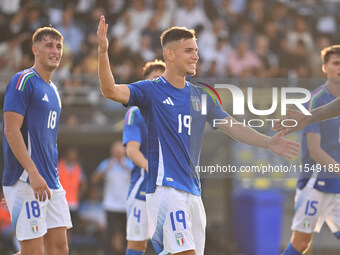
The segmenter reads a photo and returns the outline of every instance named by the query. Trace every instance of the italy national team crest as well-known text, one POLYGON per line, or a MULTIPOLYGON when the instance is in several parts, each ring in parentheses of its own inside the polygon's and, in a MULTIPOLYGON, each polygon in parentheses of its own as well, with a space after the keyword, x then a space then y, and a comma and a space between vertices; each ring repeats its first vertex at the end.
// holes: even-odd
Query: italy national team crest
POLYGON ((31 228, 33 233, 37 233, 38 231, 38 224, 37 220, 33 220, 35 221, 31 221, 31 228))
POLYGON ((175 234, 175 235, 177 243, 179 246, 183 246, 184 244, 184 238, 182 232, 178 233, 175 234))
POLYGON ((193 108, 195 111, 200 111, 201 109, 201 104, 200 100, 198 96, 191 96, 191 100, 193 108))
POLYGON ((308 218, 304 220, 304 227, 305 229, 309 229, 311 225, 310 220, 310 218, 309 220, 308 218))

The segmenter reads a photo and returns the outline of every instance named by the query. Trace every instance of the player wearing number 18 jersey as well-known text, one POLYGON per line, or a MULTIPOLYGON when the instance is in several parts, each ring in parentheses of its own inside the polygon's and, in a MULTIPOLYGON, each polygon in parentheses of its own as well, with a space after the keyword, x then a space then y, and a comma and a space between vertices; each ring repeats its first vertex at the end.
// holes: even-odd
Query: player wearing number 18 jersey
POLYGON ((4 158, 3 188, 11 219, 16 231, 16 236, 20 242, 22 254, 44 255, 44 253, 66 255, 68 251, 66 229, 72 226, 68 207, 65 196, 65 192, 59 182, 57 167, 58 152, 57 147, 57 136, 59 119, 61 108, 61 103, 56 86, 50 80, 53 70, 57 68, 62 57, 63 41, 62 35, 52 27, 45 27, 37 30, 33 36, 33 44, 32 49, 35 59, 33 67, 16 74, 6 88, 4 104, 4 121, 3 126, 4 134, 3 138, 4 158))

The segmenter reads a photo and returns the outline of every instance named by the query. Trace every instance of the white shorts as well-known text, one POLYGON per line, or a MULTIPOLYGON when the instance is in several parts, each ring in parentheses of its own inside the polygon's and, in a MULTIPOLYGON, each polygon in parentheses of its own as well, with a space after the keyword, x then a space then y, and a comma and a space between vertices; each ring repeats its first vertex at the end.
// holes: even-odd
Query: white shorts
POLYGON ((300 232, 307 233, 320 232, 321 228, 325 221, 329 227, 332 232, 339 238, 340 224, 340 194, 322 192, 318 190, 311 187, 306 186, 303 190, 297 189, 295 199, 295 214, 293 219, 292 230, 296 230, 300 232))
POLYGON ((146 206, 146 201, 141 200, 137 199, 131 199, 133 200, 128 200, 127 219, 127 240, 130 241, 142 241, 150 239, 150 238, 147 215, 146 206))
POLYGON ((51 189, 51 200, 46 200, 43 202, 38 201, 35 197, 32 187, 26 182, 20 180, 11 186, 4 186, 3 189, 6 201, 11 217, 12 222, 16 230, 16 236, 19 241, 34 239, 44 236, 47 232, 48 229, 60 227, 64 227, 71 228, 72 226, 69 209, 65 196, 65 191, 61 188, 57 190, 51 189))
POLYGON ((195 250, 197 255, 204 255, 206 219, 206 216, 201 197, 179 190, 177 190, 171 187, 157 186, 157 187, 154 193, 146 195, 146 199, 149 225, 150 232, 152 237, 152 242, 157 255, 163 251, 173 254, 190 250, 195 250))

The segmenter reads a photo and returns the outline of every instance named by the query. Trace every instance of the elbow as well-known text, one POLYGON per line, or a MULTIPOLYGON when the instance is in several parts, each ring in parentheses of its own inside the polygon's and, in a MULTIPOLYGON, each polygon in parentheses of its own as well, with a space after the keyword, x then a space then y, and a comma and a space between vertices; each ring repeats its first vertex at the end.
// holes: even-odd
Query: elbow
POLYGON ((114 100, 115 96, 114 98, 114 92, 110 90, 101 90, 102 95, 106 98, 109 99, 114 100))
POLYGON ((7 127, 5 127, 4 130, 4 134, 7 140, 10 138, 8 137, 10 137, 15 133, 14 130, 7 127))

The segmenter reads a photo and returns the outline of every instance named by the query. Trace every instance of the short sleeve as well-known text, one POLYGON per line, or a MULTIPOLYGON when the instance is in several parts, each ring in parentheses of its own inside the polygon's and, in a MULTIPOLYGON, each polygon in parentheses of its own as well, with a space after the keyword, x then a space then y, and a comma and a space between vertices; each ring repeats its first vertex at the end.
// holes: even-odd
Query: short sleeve
POLYGON ((208 111, 207 122, 215 129, 217 128, 215 127, 214 126, 214 120, 219 119, 223 119, 230 115, 229 114, 223 110, 221 106, 217 100, 208 95, 207 98, 208 108, 209 106, 208 111))
POLYGON ((130 141, 136 141, 140 143, 141 144, 142 143, 142 139, 140 126, 140 122, 142 117, 138 108, 134 107, 128 110, 125 116, 123 134, 123 145, 126 146, 126 144, 130 141))
POLYGON ((30 98, 32 91, 32 87, 29 80, 25 83, 21 84, 20 79, 21 79, 21 75, 20 74, 16 74, 9 83, 7 87, 5 92, 4 107, 4 112, 8 111, 12 111, 20 114, 24 116, 25 116, 27 108, 29 104, 30 98))
POLYGON ((148 80, 144 80, 128 85, 128 86, 130 90, 130 98, 128 104, 125 106, 136 106, 140 108, 143 108, 149 103, 151 96, 152 81, 148 80))

